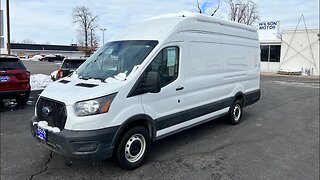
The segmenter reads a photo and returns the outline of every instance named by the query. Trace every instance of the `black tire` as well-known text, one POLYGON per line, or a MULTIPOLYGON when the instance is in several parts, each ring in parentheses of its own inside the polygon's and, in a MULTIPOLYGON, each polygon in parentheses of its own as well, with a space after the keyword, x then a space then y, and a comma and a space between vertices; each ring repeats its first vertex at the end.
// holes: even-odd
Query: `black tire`
POLYGON ((228 122, 233 125, 236 125, 240 123, 241 121, 242 116, 243 112, 243 102, 240 100, 236 100, 230 108, 229 113, 227 117, 228 118, 228 122))
POLYGON ((28 102, 30 94, 30 92, 27 92, 26 95, 16 98, 16 100, 17 104, 22 105, 26 104, 28 102))
POLYGON ((149 134, 146 128, 142 126, 137 126, 128 130, 122 137, 116 148, 115 153, 115 158, 121 168, 128 170, 132 170, 137 168, 142 165, 145 158, 148 152, 150 144, 151 143, 149 134), (135 157, 137 158, 132 158, 135 157))

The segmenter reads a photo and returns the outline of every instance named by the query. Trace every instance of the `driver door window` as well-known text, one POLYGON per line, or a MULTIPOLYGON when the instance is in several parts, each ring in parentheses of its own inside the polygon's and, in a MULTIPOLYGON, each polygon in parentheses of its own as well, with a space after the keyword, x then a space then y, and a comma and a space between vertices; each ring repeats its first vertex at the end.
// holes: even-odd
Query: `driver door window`
POLYGON ((147 66, 146 72, 155 71, 159 73, 160 77, 161 87, 163 87, 169 84, 175 80, 176 80, 178 76, 179 64, 179 48, 177 47, 167 47, 162 50, 159 53, 148 67, 147 66))

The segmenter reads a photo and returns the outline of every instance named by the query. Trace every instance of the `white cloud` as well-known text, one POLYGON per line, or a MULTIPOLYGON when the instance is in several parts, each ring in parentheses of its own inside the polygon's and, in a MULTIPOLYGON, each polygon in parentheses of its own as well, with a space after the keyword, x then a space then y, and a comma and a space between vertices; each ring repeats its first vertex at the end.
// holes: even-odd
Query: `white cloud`
MULTIPOLYGON (((48 42, 55 44, 69 44, 76 41, 77 37, 76 25, 72 24, 72 8, 81 5, 89 7, 92 12, 99 16, 98 25, 107 29, 105 36, 106 40, 131 23, 137 22, 150 17, 168 13, 174 13, 182 11, 196 11, 195 4, 196 0, 163 0, 159 1, 153 0, 120 0, 122 1, 114 0, 103 1, 101 0, 45 0, 16 0, 10 1, 11 13, 11 39, 18 41, 25 39, 31 39, 39 43, 48 42)), ((274 1, 256 0, 260 13, 261 20, 281 20, 281 29, 293 29, 302 13, 304 14, 308 27, 319 27, 319 4, 318 0, 310 0, 306 1, 298 0, 274 1)), ((227 7, 223 6, 216 17, 227 18, 227 7)), ((207 2, 214 5, 216 0, 203 0, 200 2, 207 2)), ((1 8, 4 9, 4 1, 1 1, 1 8)), ((101 36, 102 32, 96 32, 101 36)))

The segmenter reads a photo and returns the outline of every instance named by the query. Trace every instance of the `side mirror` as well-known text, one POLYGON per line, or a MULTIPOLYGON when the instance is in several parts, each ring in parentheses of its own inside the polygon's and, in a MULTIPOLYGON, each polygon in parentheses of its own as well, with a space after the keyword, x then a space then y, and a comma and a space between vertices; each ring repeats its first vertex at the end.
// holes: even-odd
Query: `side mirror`
POLYGON ((63 63, 56 63, 56 65, 58 69, 61 68, 62 64, 63 63))
POLYGON ((154 71, 152 71, 145 74, 143 74, 138 80, 132 89, 127 97, 129 97, 146 93, 150 92, 151 93, 156 93, 160 92, 161 88, 160 77, 159 73, 154 71))
POLYGON ((152 71, 148 73, 146 79, 145 84, 144 82, 145 90, 146 92, 155 93, 161 92, 159 91, 161 90, 160 83, 160 77, 158 72, 152 71))

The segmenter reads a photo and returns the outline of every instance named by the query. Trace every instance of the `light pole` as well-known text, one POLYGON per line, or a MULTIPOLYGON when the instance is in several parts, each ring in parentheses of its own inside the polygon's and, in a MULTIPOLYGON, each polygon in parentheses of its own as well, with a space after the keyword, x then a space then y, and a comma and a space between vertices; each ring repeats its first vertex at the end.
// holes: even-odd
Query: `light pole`
POLYGON ((104 43, 104 33, 106 30, 106 28, 100 28, 101 32, 102 30, 103 36, 103 45, 104 43))
POLYGON ((7 50, 9 55, 11 54, 10 39, 10 19, 9 14, 10 16, 9 9, 9 0, 7 0, 6 3, 6 8, 7 24, 7 50))

